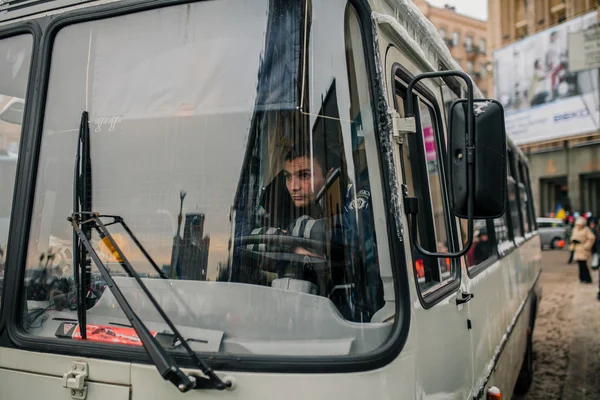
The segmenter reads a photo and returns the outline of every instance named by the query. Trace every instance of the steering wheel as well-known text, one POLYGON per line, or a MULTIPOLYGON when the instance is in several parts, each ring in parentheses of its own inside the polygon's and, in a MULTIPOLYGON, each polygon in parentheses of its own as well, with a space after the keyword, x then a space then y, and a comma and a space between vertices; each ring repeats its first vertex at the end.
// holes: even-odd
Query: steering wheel
POLYGON ((313 250, 319 254, 326 254, 326 244, 325 242, 303 237, 284 235, 276 235, 260 234, 258 235, 245 235, 235 239, 235 245, 239 246, 243 246, 255 244, 275 245, 276 246, 287 247, 291 249, 299 247, 313 250))

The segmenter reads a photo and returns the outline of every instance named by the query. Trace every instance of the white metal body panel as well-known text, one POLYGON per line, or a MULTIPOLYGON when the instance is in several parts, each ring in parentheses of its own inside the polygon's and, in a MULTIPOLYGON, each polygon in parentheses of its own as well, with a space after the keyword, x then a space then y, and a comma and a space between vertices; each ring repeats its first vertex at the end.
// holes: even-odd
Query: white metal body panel
POLYGON ((82 361, 88 363, 89 376, 86 382, 88 387, 87 400, 128 400, 130 392, 130 364, 126 362, 117 362, 79 357, 72 357, 46 353, 39 353, 0 347, 0 399, 4 400, 41 399, 55 400, 62 399, 71 399, 71 394, 69 389, 63 387, 63 375, 71 370, 73 361, 82 361))

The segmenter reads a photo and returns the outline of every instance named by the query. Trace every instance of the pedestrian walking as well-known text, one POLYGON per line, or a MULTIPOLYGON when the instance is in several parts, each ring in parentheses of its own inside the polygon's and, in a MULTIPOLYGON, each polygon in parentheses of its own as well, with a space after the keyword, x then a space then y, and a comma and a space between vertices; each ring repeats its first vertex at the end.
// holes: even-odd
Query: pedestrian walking
POLYGON ((574 249, 574 260, 577 261, 579 269, 579 278, 581 283, 592 283, 592 279, 587 264, 592 257, 592 249, 596 242, 596 236, 586 225, 586 219, 580 216, 576 221, 571 237, 571 243, 574 249))

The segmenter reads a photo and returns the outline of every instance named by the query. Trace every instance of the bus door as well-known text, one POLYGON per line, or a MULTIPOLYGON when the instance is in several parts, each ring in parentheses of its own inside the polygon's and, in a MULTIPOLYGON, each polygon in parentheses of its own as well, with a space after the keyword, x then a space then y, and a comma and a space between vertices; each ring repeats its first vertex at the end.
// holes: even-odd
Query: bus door
MULTIPOLYGON (((444 123, 439 88, 433 80, 424 80, 416 87, 416 91, 410 94, 406 92, 407 85, 413 77, 422 72, 413 60, 394 47, 390 47, 386 54, 386 64, 389 102, 394 105, 399 117, 404 116, 407 96, 416 96, 418 107, 416 113, 417 133, 400 138, 394 143, 395 159, 403 190, 419 199, 418 229, 417 236, 424 250, 444 252, 456 250, 456 230, 450 217, 445 162, 445 142, 444 123)), ((419 348, 419 374, 425 396, 447 395, 451 393, 456 398, 469 398, 473 382, 472 359, 472 347, 468 324, 468 311, 464 304, 457 304, 463 297, 460 263, 456 260, 424 256, 411 244, 409 230, 405 228, 405 238, 406 254, 411 255, 409 262, 410 276, 414 277, 413 286, 415 290, 414 312, 419 348)), ((404 226, 409 227, 405 219, 404 226)))

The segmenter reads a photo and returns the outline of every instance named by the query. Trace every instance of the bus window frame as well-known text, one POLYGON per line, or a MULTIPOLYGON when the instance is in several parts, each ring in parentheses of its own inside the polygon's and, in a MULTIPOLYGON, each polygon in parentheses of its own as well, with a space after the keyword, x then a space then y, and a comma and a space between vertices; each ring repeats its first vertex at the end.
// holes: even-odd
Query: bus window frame
POLYGON ((518 156, 516 149, 509 148, 508 155, 508 161, 510 173, 510 177, 514 180, 516 195, 516 200, 518 211, 521 234, 520 236, 516 236, 513 228, 513 240, 516 246, 518 247, 524 243, 526 238, 526 234, 525 230, 524 221, 522 213, 522 208, 520 195, 521 193, 520 183, 518 179, 518 172, 517 167, 516 160, 518 156))
POLYGON ((528 169, 525 160, 519 156, 518 163, 519 176, 524 180, 523 185, 524 185, 526 194, 529 200, 527 203, 527 211, 530 229, 527 235, 528 238, 534 235, 537 230, 535 219, 535 212, 534 212, 531 182, 528 169))
MULTIPOLYGON (((432 106, 436 117, 436 127, 435 132, 438 155, 438 161, 443 172, 442 180, 444 209, 448 242, 451 251, 455 251, 458 247, 458 234, 451 215, 447 190, 447 181, 445 167, 447 158, 446 149, 442 143, 446 143, 444 135, 445 127, 442 118, 442 113, 435 96, 422 82, 418 82, 415 87, 413 96, 419 99, 423 99, 432 106)), ((454 293, 459 289, 462 276, 461 264, 459 259, 451 259, 455 273, 453 277, 430 288, 421 292, 414 264, 414 249, 411 243, 411 258, 413 262, 411 269, 420 304, 425 310, 432 307, 454 293)), ((406 91, 409 83, 415 76, 399 63, 395 62, 392 66, 391 83, 394 90, 394 109, 398 110, 397 96, 401 96, 401 92, 405 94, 404 100, 406 103, 406 91)), ((420 119, 420 109, 416 106, 417 135, 420 150, 424 148, 420 119)), ((420 174, 427 176, 427 184, 429 184, 423 150, 417 152, 419 159, 418 165, 420 174)), ((427 193, 427 202, 425 206, 429 209, 432 204, 427 193)), ((428 225, 426 229, 431 232, 433 225, 428 225)), ((411 170, 415 169, 415 165, 411 165, 411 170)), ((400 167, 404 176, 404 168, 400 167)))
POLYGON ((522 163, 527 181, 528 185, 527 184, 527 189, 531 200, 529 201, 530 211, 533 219, 532 224, 532 233, 538 232, 538 227, 536 214, 534 201, 533 194, 533 187, 531 177, 530 170, 528 162, 524 159, 522 163))
POLYGON ((10 255, 14 255, 15 259, 19 258, 19 253, 23 253, 23 247, 19 246, 20 239, 19 232, 22 224, 16 224, 18 212, 24 205, 27 198, 23 190, 27 185, 18 184, 23 174, 27 172, 26 154, 33 135, 29 134, 36 123, 35 114, 35 96, 38 87, 33 83, 37 81, 39 70, 38 66, 39 62, 39 49, 42 38, 42 27, 35 21, 27 21, 19 23, 13 23, 0 28, 0 41, 22 35, 31 35, 32 41, 32 49, 25 98, 19 143, 19 149, 12 196, 12 208, 10 218, 7 245, 5 251, 5 268, 2 286, 2 301, 0 305, 0 337, 2 337, 10 324, 8 323, 12 308, 12 301, 16 289, 14 284, 10 284, 11 280, 11 271, 15 267, 11 267, 13 259, 10 255))
MULTIPOLYGON (((20 159, 17 175, 22 184, 18 185, 18 207, 13 210, 11 219, 18 219, 20 223, 11 227, 14 239, 10 245, 14 257, 7 260, 5 281, 6 295, 3 300, 7 306, 3 318, 6 322, 4 345, 33 351, 73 356, 116 360, 153 365, 145 349, 122 345, 112 345, 67 341, 63 339, 33 336, 24 332, 21 326, 22 313, 27 304, 23 301, 25 268, 31 225, 42 138, 44 116, 54 42, 59 32, 70 25, 193 3, 198 3, 207 0, 160 0, 152 3, 142 2, 133 4, 120 2, 102 4, 66 11, 58 15, 33 17, 29 23, 38 27, 40 41, 34 43, 34 63, 31 70, 37 84, 35 92, 30 84, 31 100, 26 109, 24 132, 30 132, 21 151, 31 150, 29 157, 20 159)), ((249 372, 314 373, 318 364, 320 373, 347 373, 373 370, 387 365, 399 355, 408 337, 411 320, 408 274, 403 262, 406 258, 395 217, 386 218, 387 238, 390 250, 391 267, 394 281, 395 315, 390 337, 377 350, 360 355, 330 356, 284 356, 211 354, 209 361, 206 353, 199 353, 220 370, 249 372)), ((349 6, 354 7, 359 20, 374 120, 375 137, 378 147, 378 159, 372 161, 379 164, 382 182, 395 181, 395 171, 388 167, 387 152, 391 135, 391 119, 388 115, 382 116, 377 105, 385 96, 385 88, 375 63, 380 59, 379 50, 374 47, 372 11, 366 0, 346 0, 344 22, 349 6), (387 118, 386 124, 380 121, 387 118)), ((386 215, 393 215, 394 209, 392 186, 382 184, 386 215)), ((172 354, 181 367, 198 369, 191 359, 172 354)), ((28 23, 19 23, 20 28, 28 23)))

